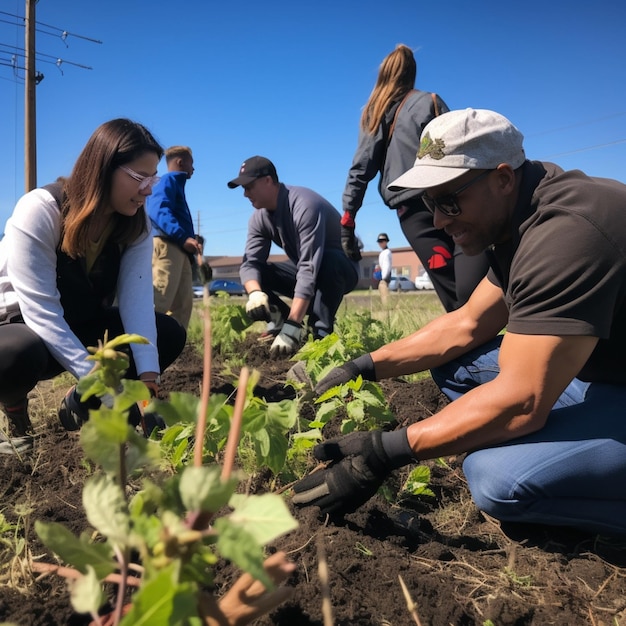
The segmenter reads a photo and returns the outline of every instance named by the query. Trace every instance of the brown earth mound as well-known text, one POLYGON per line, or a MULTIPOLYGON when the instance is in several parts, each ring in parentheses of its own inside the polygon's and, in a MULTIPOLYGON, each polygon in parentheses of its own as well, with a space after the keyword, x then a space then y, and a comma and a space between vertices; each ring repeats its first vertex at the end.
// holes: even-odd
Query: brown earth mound
MULTIPOLYGON (((483 626, 491 622, 496 626, 592 625, 599 626, 626 624, 626 542, 562 528, 511 525, 506 528, 479 512, 472 502, 461 469, 461 457, 430 461, 432 497, 406 498, 392 505, 380 494, 342 522, 330 523, 319 518, 315 509, 293 510, 300 527, 277 541, 274 547, 287 551, 298 568, 288 582, 295 590, 292 599, 256 623, 260 626, 319 626, 323 625, 321 588, 318 570, 320 554, 326 553, 333 617, 335 626, 404 626, 421 622, 421 626, 483 626), (414 616, 409 612, 399 579, 403 580, 415 605, 414 616)), ((0 532, 0 619, 23 626, 84 625, 90 620, 71 611, 64 581, 53 575, 37 578, 30 574, 28 559, 53 562, 53 557, 40 545, 32 528, 35 519, 60 522, 77 534, 88 527, 81 506, 82 483, 90 470, 84 463, 77 434, 65 432, 57 423, 55 410, 65 389, 53 382, 39 384, 30 402, 40 409, 35 420, 37 432, 34 454, 23 460, 8 455, 0 458, 1 511, 9 522, 24 525, 29 549, 16 557, 12 532, 0 532)), ((447 402, 429 378, 416 383, 392 380, 381 383, 387 399, 401 426, 429 416, 447 402)), ((270 400, 285 397, 284 376, 291 363, 269 360, 268 347, 252 338, 241 347, 249 367, 258 369, 262 375, 256 392, 270 400)), ((199 393, 203 361, 191 347, 164 375, 164 389, 199 393)), ((212 377, 212 391, 232 391, 232 379, 222 375, 217 357, 212 377)), ((223 562, 216 573, 219 586, 225 588, 238 573, 223 562)), ((396 489, 410 472, 406 467, 387 481, 396 489)), ((257 492, 269 488, 261 482, 254 487, 257 492)))

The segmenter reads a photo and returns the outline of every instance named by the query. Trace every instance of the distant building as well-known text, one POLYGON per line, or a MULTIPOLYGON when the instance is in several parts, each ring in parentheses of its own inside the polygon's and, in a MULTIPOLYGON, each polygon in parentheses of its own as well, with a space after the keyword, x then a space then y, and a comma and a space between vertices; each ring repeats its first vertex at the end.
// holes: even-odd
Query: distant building
MULTIPOLYGON (((414 281, 417 276, 423 272, 423 268, 412 247, 391 248, 393 259, 392 276, 404 276, 414 281)), ((239 271, 243 258, 242 256, 227 256, 219 257, 207 256, 206 258, 213 270, 213 278, 239 281, 239 271)), ((358 289, 366 289, 372 286, 376 286, 376 281, 372 278, 375 266, 378 262, 379 251, 362 251, 362 258, 359 264, 359 276, 358 289)), ((283 254, 269 255, 269 262, 279 262, 287 260, 287 256, 283 254)))

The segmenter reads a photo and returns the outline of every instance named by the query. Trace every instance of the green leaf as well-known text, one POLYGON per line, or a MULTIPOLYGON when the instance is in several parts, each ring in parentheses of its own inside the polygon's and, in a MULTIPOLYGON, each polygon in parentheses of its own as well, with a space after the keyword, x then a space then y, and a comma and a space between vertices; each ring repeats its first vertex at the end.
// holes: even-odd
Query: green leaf
POLYGON ((130 528, 128 511, 124 494, 119 485, 114 482, 112 478, 106 475, 94 475, 87 480, 83 489, 83 504, 89 522, 103 535, 113 542, 121 546, 128 545, 130 528))
POLYGON ((105 472, 116 476, 120 473, 121 454, 125 454, 125 465, 127 473, 133 472, 136 468, 149 462, 157 461, 159 457, 159 444, 153 441, 149 441, 137 434, 127 421, 127 413, 102 407, 98 410, 90 412, 90 420, 82 426, 80 433, 80 441, 87 457, 96 463, 102 466, 105 472))
POLYGON ((322 425, 326 423, 334 416, 337 411, 337 405, 333 402, 326 402, 319 406, 316 412, 316 420, 314 421, 321 423, 322 425))
POLYGON ((184 469, 180 478, 179 489, 182 501, 188 511, 204 511, 215 512, 228 503, 237 485, 237 479, 221 480, 221 467, 213 465, 197 467, 191 466, 184 469))
POLYGON ((263 566, 264 556, 261 544, 256 540, 252 534, 231 524, 227 518, 218 518, 213 525, 218 532, 217 548, 221 556, 232 561, 242 570, 250 574, 268 589, 273 589, 274 585, 263 566))
POLYGON ((231 506, 235 509, 228 519, 239 528, 251 534, 259 544, 264 545, 281 535, 286 533, 298 527, 298 523, 291 515, 282 497, 276 494, 267 493, 261 495, 245 496, 241 494, 234 494, 230 501, 231 506))
POLYGON ((254 433, 251 436, 254 442, 258 465, 265 465, 271 469, 274 474, 278 474, 284 466, 289 442, 287 436, 281 431, 269 428, 267 430, 254 433))
POLYGON ((104 602, 104 597, 99 580, 95 572, 94 568, 88 565, 86 568, 87 572, 74 581, 70 582, 70 597, 73 608, 79 613, 96 613, 100 607, 104 602))
POLYGON ((177 579, 177 567, 173 565, 162 570, 152 579, 144 584, 133 596, 131 611, 120 621, 120 626, 154 626, 158 625, 181 626, 198 614, 197 607, 197 586, 192 583, 179 583, 177 579))
POLYGON ((430 468, 424 465, 420 465, 412 470, 404 484, 402 490, 416 496, 419 495, 424 495, 433 497, 436 495, 428 488, 431 478, 430 468))
POLYGON ((56 554, 64 561, 85 575, 89 564, 93 567, 99 579, 103 579, 115 570, 116 565, 113 560, 113 552, 109 544, 103 543, 92 543, 87 536, 78 538, 59 523, 49 523, 35 520, 35 531, 46 547, 56 554))
POLYGON ((290 400, 281 400, 283 401, 267 403, 267 419, 269 424, 284 433, 291 429, 295 425, 298 414, 298 407, 297 403, 290 400))
POLYGON ((346 406, 346 410, 349 417, 355 421, 359 423, 363 423, 365 416, 365 410, 364 403, 359 399, 348 403, 346 406))

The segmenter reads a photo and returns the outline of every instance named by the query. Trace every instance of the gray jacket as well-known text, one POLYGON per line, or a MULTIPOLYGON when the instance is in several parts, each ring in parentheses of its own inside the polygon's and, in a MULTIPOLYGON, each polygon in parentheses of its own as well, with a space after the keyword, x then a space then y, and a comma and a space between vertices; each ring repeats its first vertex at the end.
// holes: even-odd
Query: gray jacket
MULTIPOLYGON (((407 97, 399 112, 390 142, 388 142, 389 130, 401 101, 395 102, 386 113, 375 134, 360 129, 357 148, 348 175, 343 195, 343 209, 355 215, 360 208, 369 182, 380 172, 378 189, 384 203, 391 208, 397 208, 406 199, 419 195, 414 188, 392 192, 387 189, 387 185, 413 167, 419 147, 420 137, 424 127, 435 117, 434 103, 430 92, 416 90, 407 97)), ((438 114, 448 112, 449 108, 440 97, 436 95, 438 114)))
POLYGON ((342 251, 340 235, 340 214, 327 200, 312 190, 304 187, 288 186, 280 183, 277 206, 275 212, 264 209, 255 209, 249 220, 247 239, 243 261, 240 270, 240 278, 243 284, 249 280, 261 281, 260 267, 267 262, 272 242, 283 249, 288 257, 297 267, 295 297, 310 299, 314 296, 316 282, 324 251, 332 248, 342 251))

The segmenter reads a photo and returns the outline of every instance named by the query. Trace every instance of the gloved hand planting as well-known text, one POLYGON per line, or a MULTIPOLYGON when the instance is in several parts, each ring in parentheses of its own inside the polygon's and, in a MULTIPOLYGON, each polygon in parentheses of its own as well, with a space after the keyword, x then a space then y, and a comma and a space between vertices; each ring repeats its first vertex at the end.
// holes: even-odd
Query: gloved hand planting
POLYGON ((67 430, 72 431, 79 430, 84 423, 89 420, 89 410, 97 410, 101 404, 101 400, 94 395, 85 402, 80 401, 80 394, 77 392, 75 384, 68 391, 62 401, 58 413, 59 419, 63 427, 67 430))
POLYGON ((356 379, 360 374, 365 380, 376 381, 376 376, 373 361, 369 353, 357 358, 331 370, 326 376, 317 383, 314 390, 317 395, 321 395, 333 387, 344 384, 351 380, 356 379))
POLYGON ((347 210, 341 219, 341 242, 344 252, 348 258, 354 261, 360 261, 362 257, 358 244, 358 241, 355 234, 355 223, 354 218, 347 210))
POLYGON ((340 516, 352 512, 372 497, 391 471, 414 460, 406 436, 406 430, 387 433, 377 430, 366 432, 353 432, 341 438, 330 440, 314 447, 314 455, 320 461, 333 461, 327 468, 310 474, 295 484, 293 502, 297 506, 318 506, 321 513, 340 516), (391 445, 389 454, 383 444, 383 435, 390 437, 391 445))
POLYGON ((270 321, 270 310, 268 296, 263 292, 259 290, 254 290, 249 295, 248 301, 246 304, 246 314, 254 321, 270 321))
POLYGON ((286 320, 283 325, 279 334, 274 340, 270 349, 270 356, 274 358, 290 356, 295 353, 299 349, 302 338, 302 325, 296 322, 290 320, 286 320))
MULTIPOLYGON (((92 396, 85 402, 81 401, 79 393, 74 385, 68 391, 62 401, 58 413, 59 419, 63 427, 67 430, 72 431, 79 430, 83 424, 89 420, 89 410, 97 410, 103 405, 109 408, 113 407, 114 400, 113 396, 107 393, 100 398, 96 396, 92 396)), ((144 422, 149 421, 150 430, 146 433, 147 437, 155 426, 162 426, 162 423, 153 423, 153 419, 152 415, 148 415, 147 419, 142 420, 142 413, 137 404, 133 404, 128 411, 128 421, 132 426, 136 427, 144 422)))

